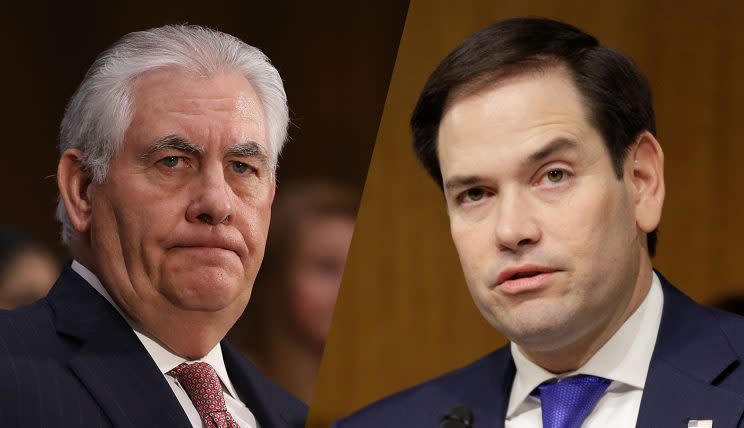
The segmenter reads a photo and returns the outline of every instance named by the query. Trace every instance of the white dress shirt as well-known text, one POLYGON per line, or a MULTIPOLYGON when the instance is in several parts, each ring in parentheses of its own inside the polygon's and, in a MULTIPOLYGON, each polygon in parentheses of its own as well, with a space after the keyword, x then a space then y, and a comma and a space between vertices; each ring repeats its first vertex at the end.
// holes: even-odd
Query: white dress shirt
POLYGON ((74 259, 71 268, 82 277, 112 305, 122 316, 130 326, 158 367, 184 410, 193 427, 202 427, 201 419, 195 407, 186 392, 175 378, 165 374, 182 363, 187 362, 203 361, 211 365, 215 370, 222 384, 227 409, 241 428, 259 428, 254 416, 240 399, 229 378, 224 362, 220 345, 218 344, 201 359, 190 361, 173 353, 145 334, 139 331, 128 317, 124 314, 105 289, 98 278, 89 270, 74 259))
POLYGON ((517 370, 513 384, 506 415, 505 428, 532 428, 542 426, 542 415, 540 399, 529 395, 538 385, 550 379, 567 377, 579 374, 599 376, 613 381, 583 423, 582 428, 592 428, 635 427, 645 383, 660 324, 663 305, 663 294, 659 277, 654 273, 650 290, 641 304, 612 337, 591 358, 586 364, 574 372, 564 374, 557 376, 528 360, 515 344, 511 343, 511 350, 517 370))

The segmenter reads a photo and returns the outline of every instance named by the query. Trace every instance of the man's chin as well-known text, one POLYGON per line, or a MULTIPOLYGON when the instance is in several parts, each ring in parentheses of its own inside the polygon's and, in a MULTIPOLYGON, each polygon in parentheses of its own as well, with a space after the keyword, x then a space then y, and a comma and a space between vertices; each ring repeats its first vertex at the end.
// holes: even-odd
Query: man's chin
POLYGON ((163 293, 174 305, 184 310, 193 311, 206 311, 211 312, 223 310, 244 300, 246 304, 250 293, 250 282, 241 275, 237 275, 223 269, 210 268, 204 269, 196 269, 190 274, 173 276, 164 282, 163 293))
POLYGON ((498 315, 491 312, 486 317, 494 327, 512 341, 527 348, 542 351, 546 351, 562 347, 569 338, 565 337, 568 326, 572 324, 574 319, 571 315, 572 311, 568 307, 554 304, 557 302, 544 302, 537 299, 527 304, 522 304, 517 307, 508 308, 500 308, 498 315))

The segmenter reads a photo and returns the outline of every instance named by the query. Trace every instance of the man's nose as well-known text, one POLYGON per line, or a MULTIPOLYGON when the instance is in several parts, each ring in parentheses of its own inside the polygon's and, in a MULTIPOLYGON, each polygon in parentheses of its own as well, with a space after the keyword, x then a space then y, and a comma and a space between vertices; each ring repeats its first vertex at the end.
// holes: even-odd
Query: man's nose
POLYGON ((186 213, 188 221, 206 223, 212 225, 227 223, 232 219, 234 206, 232 190, 225 178, 224 171, 220 168, 215 167, 202 170, 197 180, 193 183, 194 195, 186 213))
POLYGON ((504 250, 515 252, 521 251, 528 247, 533 245, 539 241, 541 237, 541 231, 539 226, 535 219, 535 208, 529 199, 529 196, 523 194, 517 190, 502 193, 497 208, 496 218, 495 235, 496 240, 499 247, 504 250))

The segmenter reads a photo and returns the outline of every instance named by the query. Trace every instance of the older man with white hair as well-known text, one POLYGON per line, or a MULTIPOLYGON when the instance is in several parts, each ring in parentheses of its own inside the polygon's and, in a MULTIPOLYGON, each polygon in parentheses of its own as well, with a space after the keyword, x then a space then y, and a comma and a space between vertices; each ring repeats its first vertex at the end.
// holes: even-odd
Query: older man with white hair
POLYGON ((108 426, 303 427, 306 407, 266 379, 222 340, 244 309, 263 256, 274 193, 277 158, 287 135, 288 111, 281 77, 262 52, 229 35, 197 26, 168 26, 126 35, 96 60, 68 105, 61 125, 58 182, 60 197, 57 215, 63 225, 63 238, 75 259, 63 271, 48 297, 20 310, 0 313, 0 412, 2 426, 108 426))

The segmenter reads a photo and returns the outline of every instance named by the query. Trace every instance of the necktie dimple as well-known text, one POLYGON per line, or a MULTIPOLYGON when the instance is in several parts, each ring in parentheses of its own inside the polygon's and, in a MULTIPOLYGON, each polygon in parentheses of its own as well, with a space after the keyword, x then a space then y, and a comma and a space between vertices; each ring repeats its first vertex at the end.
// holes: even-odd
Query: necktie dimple
POLYGON ((196 362, 191 364, 183 363, 166 373, 176 378, 187 393, 200 416, 205 427, 214 428, 240 428, 227 410, 221 385, 218 375, 212 366, 204 362, 196 362))
POLYGON ((540 396, 542 411, 543 428, 580 428, 584 420, 595 406, 611 382, 610 380, 595 376, 583 375, 569 377, 555 382, 546 382, 537 387, 536 395, 540 396))

